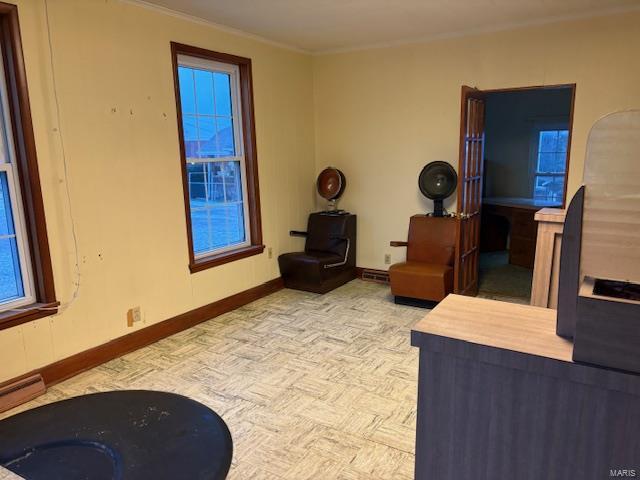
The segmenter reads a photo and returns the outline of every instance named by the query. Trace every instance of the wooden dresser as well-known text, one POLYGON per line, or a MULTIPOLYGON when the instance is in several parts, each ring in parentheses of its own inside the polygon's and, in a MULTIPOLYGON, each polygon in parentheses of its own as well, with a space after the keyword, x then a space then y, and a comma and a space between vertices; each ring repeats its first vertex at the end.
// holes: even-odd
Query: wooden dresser
POLYGON ((637 431, 640 420, 640 376, 572 362, 572 342, 555 335, 555 310, 455 295, 450 295, 415 326, 412 332, 412 345, 420 348, 416 445, 416 480, 493 480, 512 479, 551 480, 599 480, 610 477, 611 469, 634 469, 640 477, 640 436, 637 431))

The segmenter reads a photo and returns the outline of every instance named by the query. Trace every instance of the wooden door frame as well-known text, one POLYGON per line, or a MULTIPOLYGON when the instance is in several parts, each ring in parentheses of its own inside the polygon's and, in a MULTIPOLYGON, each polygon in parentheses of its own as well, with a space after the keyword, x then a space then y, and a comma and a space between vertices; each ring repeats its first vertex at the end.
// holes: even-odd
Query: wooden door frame
MULTIPOLYGON (((473 90, 477 91, 485 98, 489 95, 495 93, 511 93, 536 90, 546 90, 571 89, 571 96, 568 126, 568 142, 567 146, 566 171, 564 182, 562 208, 565 208, 566 202, 570 163, 570 158, 572 141, 575 104, 576 83, 565 84, 530 86, 516 87, 493 89, 481 89, 477 87, 470 87, 463 85, 461 88, 461 103, 460 126, 458 170, 459 175, 463 171, 464 151, 466 141, 466 115, 467 101, 470 96, 469 92, 473 90)), ((462 212, 462 190, 458 188, 457 196, 458 230, 456 237, 456 248, 460 249, 460 232, 461 224, 460 215, 462 212)), ((454 274, 454 288, 457 292, 460 287, 459 282, 459 269, 457 268, 454 274)), ((480 210, 482 207, 482 195, 480 201, 480 210)), ((456 252, 456 258, 460 253, 456 252)), ((456 259, 456 267, 459 265, 456 259)), ((486 117, 486 109, 484 114, 486 117)), ((481 175, 484 175, 484 170, 481 175)))
MULTIPOLYGON (((513 93, 536 90, 547 90, 570 89, 572 93, 571 97, 569 118, 568 125, 568 138, 566 164, 566 172, 564 180, 562 208, 566 208, 567 189, 568 183, 570 164, 574 117, 576 89, 577 83, 568 83, 566 84, 540 85, 491 89, 482 89, 475 87, 486 95, 498 93, 513 93)), ((462 114, 460 120, 462 130, 462 114)), ((460 163, 457 167, 460 168, 460 163)), ((459 208, 456 210, 459 212, 459 208)))

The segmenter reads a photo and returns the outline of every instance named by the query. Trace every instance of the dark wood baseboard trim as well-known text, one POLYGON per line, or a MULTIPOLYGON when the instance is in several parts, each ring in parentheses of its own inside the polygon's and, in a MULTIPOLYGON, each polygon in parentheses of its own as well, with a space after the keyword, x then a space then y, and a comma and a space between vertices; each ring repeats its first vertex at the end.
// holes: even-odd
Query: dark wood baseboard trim
POLYGON ((99 365, 177 333, 220 315, 231 311, 276 292, 284 288, 283 279, 279 277, 263 284, 176 316, 123 336, 98 346, 71 356, 2 383, 0 387, 20 380, 30 376, 40 374, 44 380, 47 387, 60 382, 99 365))

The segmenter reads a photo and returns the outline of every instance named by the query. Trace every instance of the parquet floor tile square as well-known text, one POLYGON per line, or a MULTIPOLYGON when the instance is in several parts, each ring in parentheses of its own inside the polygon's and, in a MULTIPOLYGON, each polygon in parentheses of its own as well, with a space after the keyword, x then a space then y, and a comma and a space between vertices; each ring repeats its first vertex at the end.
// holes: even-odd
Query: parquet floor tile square
POLYGON ((46 394, 4 415, 80 394, 117 389, 150 389, 170 391, 188 396, 209 406, 225 418, 234 439, 234 455, 229 480, 408 480, 413 478, 418 353, 410 344, 410 328, 428 311, 394 304, 387 287, 357 280, 325 295, 284 290, 100 366, 50 388, 46 394))

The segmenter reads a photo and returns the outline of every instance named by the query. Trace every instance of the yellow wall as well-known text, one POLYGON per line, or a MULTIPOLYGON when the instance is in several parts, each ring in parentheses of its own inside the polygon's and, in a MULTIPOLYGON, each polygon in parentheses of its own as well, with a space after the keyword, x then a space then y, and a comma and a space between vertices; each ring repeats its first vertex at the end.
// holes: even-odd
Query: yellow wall
MULTIPOLYGON (((349 183, 340 206, 358 214, 358 266, 384 269, 384 253, 391 253, 393 262, 404 259, 405 248, 389 249, 389 241, 406 239, 409 215, 431 210, 431 204, 421 196, 417 187, 417 176, 424 164, 434 160, 446 160, 457 166, 460 112, 460 87, 464 84, 484 89, 571 83, 577 83, 573 137, 568 191, 571 196, 581 183, 586 140, 589 129, 600 116, 617 110, 640 107, 640 64, 638 53, 640 42, 640 13, 627 14, 404 46, 321 56, 314 61, 316 142, 316 171, 330 165, 342 168, 349 183)), ((448 209, 456 206, 449 202, 448 209)))
MULTIPOLYGON (((140 304, 147 326, 278 277, 277 254, 300 246, 300 240, 289 239, 288 230, 302 223, 314 205, 312 58, 302 54, 116 0, 49 0, 53 47, 60 101, 62 133, 68 159, 72 205, 79 242, 81 281, 79 298, 62 314, 0 332, 0 382, 133 331, 126 327, 126 310, 140 304), (191 275, 188 269, 188 254, 169 41, 175 41, 252 58, 264 242, 274 250, 272 260, 267 253, 191 275)), ((55 112, 43 0, 22 0, 18 4, 57 293, 62 303, 72 295, 74 253, 55 112)))

